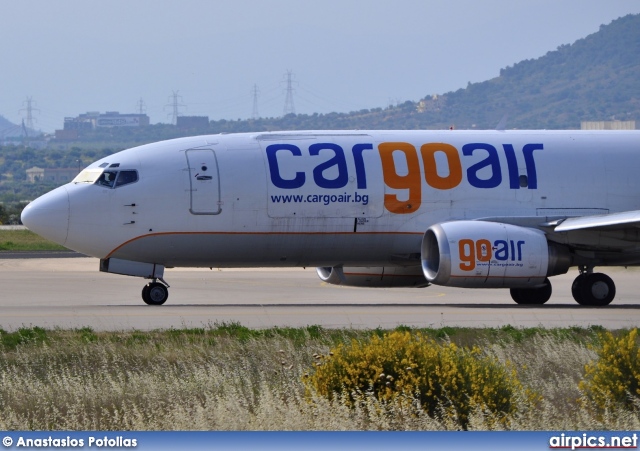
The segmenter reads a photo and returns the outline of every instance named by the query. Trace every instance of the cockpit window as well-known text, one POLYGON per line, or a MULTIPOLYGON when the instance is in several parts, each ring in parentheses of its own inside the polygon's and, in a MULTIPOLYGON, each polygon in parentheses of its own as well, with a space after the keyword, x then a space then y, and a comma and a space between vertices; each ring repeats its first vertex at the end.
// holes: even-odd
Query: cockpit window
POLYGON ((116 171, 104 171, 97 180, 96 183, 98 185, 107 187, 111 188, 114 186, 118 172, 116 171))
POLYGON ((81 183, 94 184, 109 188, 116 188, 133 183, 138 182, 138 172, 135 170, 105 170, 101 168, 84 169, 73 181, 73 183, 81 183))
POLYGON ((132 183, 137 182, 138 180, 138 175, 137 171, 131 170, 124 170, 119 172, 117 177, 115 186, 118 187, 132 183))

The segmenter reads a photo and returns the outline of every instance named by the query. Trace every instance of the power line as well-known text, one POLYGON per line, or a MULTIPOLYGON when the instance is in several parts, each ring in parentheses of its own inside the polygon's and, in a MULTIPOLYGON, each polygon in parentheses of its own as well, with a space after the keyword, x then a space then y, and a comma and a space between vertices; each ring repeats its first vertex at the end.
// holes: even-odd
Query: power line
POLYGON ((172 119, 171 122, 173 125, 177 125, 177 118, 179 115, 179 108, 187 106, 179 102, 182 98, 182 97, 178 95, 179 91, 173 91, 171 97, 170 95, 169 100, 170 104, 164 105, 172 108, 172 112, 166 116, 171 116, 172 119))
POLYGON ((252 119, 255 119, 254 120, 259 118, 258 107, 258 97, 259 91, 256 84, 254 84, 252 91, 253 98, 253 102, 252 119))
POLYGON ((287 84, 285 102, 283 112, 284 117, 288 114, 295 114, 295 108, 293 98, 293 93, 294 91, 292 85, 293 84, 292 80, 293 74, 291 70, 287 70, 286 76, 287 78, 287 84))
POLYGON ((136 109, 138 112, 138 114, 142 115, 146 113, 146 106, 144 101, 141 96, 136 105, 136 109))
POLYGON ((31 96, 29 96, 26 101, 22 102, 24 106, 26 103, 26 108, 20 109, 19 112, 26 111, 26 118, 23 118, 23 124, 26 119, 26 127, 30 129, 34 129, 34 124, 33 111, 41 111, 34 107, 35 102, 33 101, 31 96))

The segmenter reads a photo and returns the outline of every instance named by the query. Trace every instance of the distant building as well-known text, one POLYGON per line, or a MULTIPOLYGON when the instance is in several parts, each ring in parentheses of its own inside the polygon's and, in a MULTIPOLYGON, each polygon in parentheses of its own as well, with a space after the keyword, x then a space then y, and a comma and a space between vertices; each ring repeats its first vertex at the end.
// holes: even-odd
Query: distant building
MULTIPOLYGON (((64 121, 63 132, 76 132, 76 134, 80 131, 89 131, 93 129, 94 125, 92 121, 81 118, 65 117, 64 121)), ((56 130, 57 135, 58 130, 56 130)))
POLYGON ((44 169, 42 168, 37 167, 33 167, 31 168, 26 170, 26 177, 28 182, 33 183, 37 182, 44 179, 44 169))
POLYGON ((78 168, 45 168, 33 167, 26 170, 26 177, 28 182, 33 183, 44 181, 59 183, 65 183, 69 182, 78 175, 79 172, 78 168))
POLYGON ((79 134, 77 129, 65 129, 63 130, 55 130, 55 139, 57 140, 66 141, 70 141, 77 140, 79 134))
POLYGON ((442 109, 446 102, 446 97, 442 96, 434 95, 432 96, 428 96, 423 99, 419 101, 416 107, 416 111, 419 113, 432 112, 436 112, 442 109))
POLYGON ((118 112, 107 112, 103 114, 96 112, 88 112, 75 117, 66 117, 64 121, 64 130, 74 130, 83 131, 106 127, 147 127, 150 123, 149 117, 145 114, 121 114, 118 112))
POLYGON ((190 129, 201 128, 207 128, 209 125, 209 120, 208 116, 177 116, 177 127, 180 128, 190 129))
POLYGON ((107 112, 104 114, 99 115, 96 120, 95 127, 144 127, 149 126, 149 117, 145 114, 121 114, 117 112, 107 112))
POLYGON ((636 130, 636 121, 581 121, 581 130, 636 130))

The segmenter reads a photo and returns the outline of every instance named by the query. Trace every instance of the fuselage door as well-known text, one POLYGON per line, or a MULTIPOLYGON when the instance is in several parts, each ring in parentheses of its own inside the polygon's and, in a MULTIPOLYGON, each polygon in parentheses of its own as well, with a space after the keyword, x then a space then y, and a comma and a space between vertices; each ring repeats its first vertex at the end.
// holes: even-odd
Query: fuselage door
POLYGON ((190 197, 190 212, 195 215, 215 215, 221 213, 220 185, 219 172, 215 150, 208 148, 203 149, 190 149, 185 152, 187 160, 188 166, 190 197))

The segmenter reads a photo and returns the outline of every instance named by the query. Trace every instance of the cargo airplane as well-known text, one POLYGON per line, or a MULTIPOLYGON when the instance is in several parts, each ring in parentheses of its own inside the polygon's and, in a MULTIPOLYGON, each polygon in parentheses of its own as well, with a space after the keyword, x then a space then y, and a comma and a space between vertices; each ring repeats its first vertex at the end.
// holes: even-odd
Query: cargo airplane
POLYGON ((100 271, 150 279, 141 294, 145 303, 158 306, 168 300, 168 285, 163 278, 165 267, 317 267, 318 276, 326 283, 366 287, 425 287, 431 284, 472 288, 507 288, 517 304, 544 304, 553 293, 549 277, 577 268, 571 292, 578 305, 607 306, 615 297, 615 284, 609 276, 594 271, 594 267, 640 265, 640 131, 307 131, 209 135, 177 139, 126 149, 88 165, 73 181, 31 202, 22 213, 22 222, 34 232, 78 252, 100 259, 100 271))

